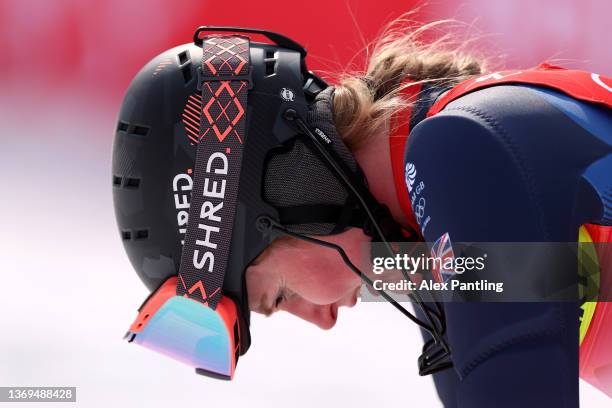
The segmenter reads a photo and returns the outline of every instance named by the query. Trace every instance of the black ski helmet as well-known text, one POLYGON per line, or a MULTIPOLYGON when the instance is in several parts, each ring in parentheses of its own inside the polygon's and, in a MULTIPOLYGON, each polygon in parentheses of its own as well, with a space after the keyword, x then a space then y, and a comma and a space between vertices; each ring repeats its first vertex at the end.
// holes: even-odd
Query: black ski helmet
MULTIPOLYGON (((223 378, 230 378, 239 356, 246 352, 250 344, 248 301, 244 273, 249 264, 280 234, 290 235, 336 249, 354 272, 371 285, 371 281, 354 266, 340 247, 307 236, 333 234, 358 226, 375 240, 383 241, 389 253, 393 253, 388 241, 412 240, 391 217, 387 208, 378 202, 368 190, 366 179, 335 129, 332 110, 334 89, 306 68, 304 48, 286 37, 268 31, 227 27, 199 27, 194 36, 194 42, 168 50, 152 60, 139 72, 127 91, 119 115, 113 148, 112 180, 115 211, 120 234, 132 265, 147 287, 154 292, 128 333, 128 340, 145 339, 147 334, 139 334, 157 308, 157 300, 200 292, 199 301, 214 311, 221 293, 226 298, 218 316, 233 350, 229 369, 219 371, 197 368, 197 372, 223 378), (225 151, 216 153, 206 150, 221 148, 227 133, 218 134, 217 123, 218 118, 226 124, 236 122, 241 130, 234 133, 239 143, 238 172, 232 174, 231 220, 227 222, 223 242, 212 244, 214 248, 223 247, 221 270, 214 273, 213 293, 208 297, 206 277, 196 272, 195 280, 185 285, 181 258, 198 244, 195 231, 207 229, 196 221, 205 212, 200 194, 207 180, 202 173, 207 166, 200 158, 220 154, 226 162, 231 149, 226 143, 225 151), (226 31, 264 35, 273 43, 250 42, 245 36, 199 36, 209 31, 226 31), (192 187, 199 192, 193 199, 199 204, 190 209, 192 187), (242 101, 234 93, 231 83, 238 84, 242 101), (230 319, 225 318, 225 306, 232 310, 230 319), (229 90, 220 96, 222 88, 229 90)), ((438 355, 433 364, 426 358, 421 365, 426 370, 446 368, 450 363, 438 361, 450 353, 442 337, 443 330, 432 324, 431 310, 423 306, 419 294, 414 294, 431 325, 422 324, 436 339, 423 353, 438 355)), ((414 321, 419 321, 384 292, 383 297, 414 321)))
MULTIPOLYGON (((352 224, 363 224, 360 210, 349 191, 314 150, 282 117, 285 106, 296 107, 330 142, 336 155, 355 176, 365 183, 353 157, 335 131, 331 109, 333 89, 305 67, 306 52, 301 46, 278 34, 262 32, 275 43, 251 42, 250 48, 252 89, 248 98, 248 137, 245 148, 242 176, 245 180, 241 188, 234 229, 239 239, 233 239, 230 263, 234 262, 236 269, 243 269, 262 252, 274 237, 257 231, 255 219, 263 214, 271 215, 297 232, 320 236, 340 232, 352 224)), ((120 235, 129 258, 138 275, 150 290, 156 289, 169 277, 177 274, 181 256, 182 242, 187 224, 194 163, 199 134, 202 105, 199 83, 202 48, 191 42, 162 53, 146 64, 136 76, 127 90, 120 111, 113 145, 112 176, 114 207, 120 235)), ((234 297, 244 314, 248 317, 248 305, 243 274, 227 274, 223 289, 225 294, 234 297)))

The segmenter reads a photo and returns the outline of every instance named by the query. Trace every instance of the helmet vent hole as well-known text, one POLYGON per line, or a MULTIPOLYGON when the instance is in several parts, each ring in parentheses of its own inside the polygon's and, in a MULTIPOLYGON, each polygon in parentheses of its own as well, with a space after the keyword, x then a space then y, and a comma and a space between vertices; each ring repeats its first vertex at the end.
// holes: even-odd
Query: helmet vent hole
POLYGON ((146 239, 147 239, 149 235, 149 231, 145 229, 146 230, 140 230, 136 231, 135 235, 135 239, 139 240, 146 239))
POLYGON ((146 136, 151 128, 144 126, 135 125, 131 133, 135 135, 142 136, 146 136))
POLYGON ((124 186, 127 188, 131 188, 135 189, 139 187, 140 183, 140 179, 136 178, 126 178, 126 180, 124 186))
POLYGON ((264 61, 265 65, 265 75, 268 76, 274 75, 276 72, 276 64, 277 60, 276 56, 276 52, 272 50, 266 50, 265 55, 264 61))
POLYGON ((125 231, 121 231, 121 236, 123 240, 130 240, 131 238, 131 232, 128 230, 123 230, 125 231))
POLYGON ((193 77, 191 69, 191 64, 188 64, 184 66, 181 69, 185 84, 187 84, 191 81, 193 77))
POLYGON ((266 61, 265 64, 265 75, 268 76, 274 75, 276 71, 276 61, 274 60, 270 61, 266 61))
POLYGON ((121 185, 122 179, 121 177, 117 176, 113 176, 113 186, 115 187, 119 187, 121 185))
POLYGON ((128 127, 128 123, 127 123, 120 121, 119 121, 117 129, 119 130, 117 131, 127 132, 128 127))
POLYGON ((183 65, 184 64, 190 60, 190 56, 188 51, 187 50, 178 54, 179 65, 183 65))

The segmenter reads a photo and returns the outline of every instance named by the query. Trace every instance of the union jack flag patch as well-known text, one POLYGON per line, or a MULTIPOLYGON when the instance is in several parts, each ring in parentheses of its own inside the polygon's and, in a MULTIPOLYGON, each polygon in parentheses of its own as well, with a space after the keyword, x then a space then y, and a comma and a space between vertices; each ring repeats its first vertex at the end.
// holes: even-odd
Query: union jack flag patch
POLYGON ((441 237, 436 240, 431 249, 431 254, 435 261, 431 271, 435 281, 441 283, 445 282, 455 274, 454 268, 444 268, 449 264, 454 266, 454 254, 449 234, 446 232, 441 237))

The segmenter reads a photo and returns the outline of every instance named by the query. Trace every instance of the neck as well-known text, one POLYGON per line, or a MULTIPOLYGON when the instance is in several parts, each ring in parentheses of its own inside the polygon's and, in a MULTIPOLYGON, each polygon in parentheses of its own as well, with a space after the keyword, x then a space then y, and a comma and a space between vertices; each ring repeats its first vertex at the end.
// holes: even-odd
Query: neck
POLYGON ((394 177, 390 157, 390 153, 388 129, 385 128, 371 136, 366 144, 353 153, 356 160, 367 178, 370 191, 378 201, 386 205, 389 209, 394 219, 404 227, 409 225, 407 219, 400 206, 398 201, 394 181, 394 177))

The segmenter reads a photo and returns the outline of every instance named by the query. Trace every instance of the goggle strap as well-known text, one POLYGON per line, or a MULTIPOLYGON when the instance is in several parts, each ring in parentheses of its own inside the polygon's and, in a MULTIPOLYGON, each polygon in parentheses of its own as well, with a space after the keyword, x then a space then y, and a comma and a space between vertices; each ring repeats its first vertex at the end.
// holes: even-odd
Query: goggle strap
POLYGON ((247 137, 246 130, 247 100, 249 86, 250 60, 250 43, 248 37, 233 35, 228 36, 212 35, 202 39, 203 54, 201 68, 203 81, 200 85, 202 101, 200 116, 200 130, 193 176, 193 183, 188 222, 181 257, 176 292, 200 302, 214 310, 221 298, 223 284, 228 263, 240 177, 244 143, 247 137))

